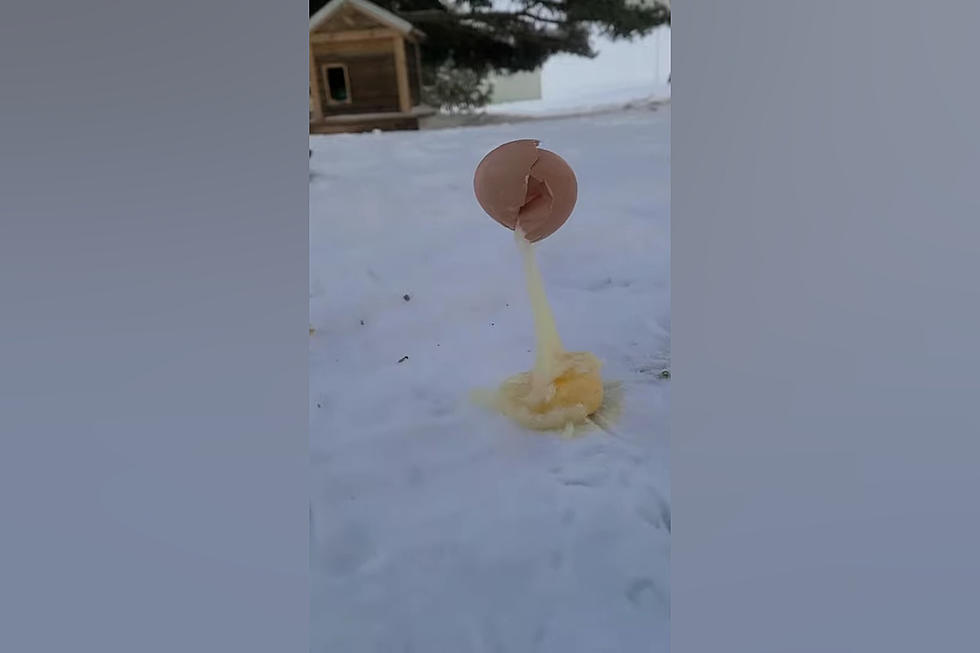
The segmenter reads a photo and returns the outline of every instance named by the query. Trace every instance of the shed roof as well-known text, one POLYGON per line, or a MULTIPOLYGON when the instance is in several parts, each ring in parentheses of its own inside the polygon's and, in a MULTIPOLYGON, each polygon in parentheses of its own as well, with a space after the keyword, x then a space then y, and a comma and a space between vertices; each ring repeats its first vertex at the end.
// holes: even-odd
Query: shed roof
POLYGON ((309 29, 311 32, 320 26, 344 6, 352 6, 389 27, 405 35, 412 34, 418 35, 421 33, 407 21, 397 16, 391 12, 367 0, 331 0, 311 17, 309 29))

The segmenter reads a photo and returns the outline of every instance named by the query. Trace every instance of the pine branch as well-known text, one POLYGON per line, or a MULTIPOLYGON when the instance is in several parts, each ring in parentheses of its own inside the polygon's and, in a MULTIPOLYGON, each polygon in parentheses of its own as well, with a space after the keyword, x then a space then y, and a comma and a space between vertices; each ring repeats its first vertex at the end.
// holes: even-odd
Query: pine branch
POLYGON ((516 15, 526 17, 531 19, 537 21, 559 25, 564 25, 566 21, 560 19, 544 17, 539 15, 533 14, 527 11, 516 12, 516 15))

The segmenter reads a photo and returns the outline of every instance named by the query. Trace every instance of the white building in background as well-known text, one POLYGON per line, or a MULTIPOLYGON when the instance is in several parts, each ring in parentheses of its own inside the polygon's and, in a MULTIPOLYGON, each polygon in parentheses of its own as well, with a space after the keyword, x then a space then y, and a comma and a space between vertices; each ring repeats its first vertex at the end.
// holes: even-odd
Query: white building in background
POLYGON ((487 79, 492 86, 491 103, 498 103, 542 99, 542 71, 540 67, 536 71, 515 73, 505 75, 493 74, 487 79))

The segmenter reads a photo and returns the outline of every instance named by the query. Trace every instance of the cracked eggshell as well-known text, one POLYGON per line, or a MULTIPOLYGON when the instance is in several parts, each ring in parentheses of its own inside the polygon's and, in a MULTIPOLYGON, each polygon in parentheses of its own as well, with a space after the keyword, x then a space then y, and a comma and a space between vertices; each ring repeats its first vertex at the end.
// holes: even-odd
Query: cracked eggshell
POLYGON ((554 152, 538 148, 539 140, 523 139, 501 145, 486 155, 477 167, 474 177, 474 190, 478 203, 494 220, 512 230, 520 226, 529 242, 536 242, 552 234, 565 223, 573 211, 577 198, 577 180, 570 166, 554 152))

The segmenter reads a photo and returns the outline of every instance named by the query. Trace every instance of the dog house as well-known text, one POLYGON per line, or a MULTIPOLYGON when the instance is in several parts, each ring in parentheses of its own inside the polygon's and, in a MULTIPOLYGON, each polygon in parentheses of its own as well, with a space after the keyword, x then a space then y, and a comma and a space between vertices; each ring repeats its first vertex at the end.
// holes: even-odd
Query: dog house
POLYGON ((420 118, 434 112, 421 103, 421 62, 419 45, 425 35, 403 19, 367 0, 332 0, 310 17, 310 133, 328 133, 402 129, 418 129, 420 118))

